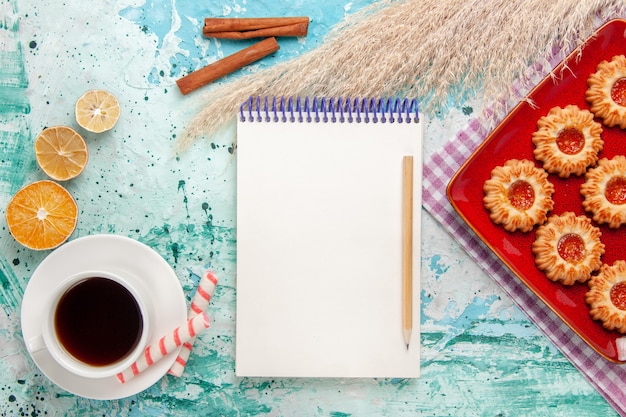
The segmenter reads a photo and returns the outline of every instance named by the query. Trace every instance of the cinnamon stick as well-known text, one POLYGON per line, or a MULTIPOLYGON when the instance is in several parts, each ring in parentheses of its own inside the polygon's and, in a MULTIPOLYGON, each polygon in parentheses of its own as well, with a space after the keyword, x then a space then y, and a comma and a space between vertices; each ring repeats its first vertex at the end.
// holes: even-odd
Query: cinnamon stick
POLYGON ((251 30, 239 31, 221 31, 213 32, 206 30, 206 25, 202 33, 207 37, 227 39, 248 39, 260 37, 293 37, 306 36, 308 32, 308 23, 296 23, 294 24, 264 28, 251 30))
POLYGON ((177 80, 176 82, 182 94, 185 95, 230 73, 256 61, 278 50, 279 46, 275 38, 271 37, 258 42, 244 49, 207 66, 193 72, 177 80))
POLYGON ((228 32, 238 32, 279 27, 300 24, 304 24, 308 27, 309 17, 271 17, 269 18, 205 18, 203 33, 228 32))

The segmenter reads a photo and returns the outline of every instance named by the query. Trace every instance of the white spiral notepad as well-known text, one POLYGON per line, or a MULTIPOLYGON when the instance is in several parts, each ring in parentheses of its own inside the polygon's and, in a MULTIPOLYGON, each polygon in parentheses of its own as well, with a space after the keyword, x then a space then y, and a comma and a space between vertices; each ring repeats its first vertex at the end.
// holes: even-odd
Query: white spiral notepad
POLYGON ((241 106, 237 128, 237 187, 236 372, 238 376, 265 377, 418 377, 420 369, 419 313, 420 309, 420 235, 422 152, 422 128, 415 100, 252 98, 241 106), (408 350, 403 340, 402 313, 402 162, 405 155, 413 156, 413 245, 412 332, 408 350))

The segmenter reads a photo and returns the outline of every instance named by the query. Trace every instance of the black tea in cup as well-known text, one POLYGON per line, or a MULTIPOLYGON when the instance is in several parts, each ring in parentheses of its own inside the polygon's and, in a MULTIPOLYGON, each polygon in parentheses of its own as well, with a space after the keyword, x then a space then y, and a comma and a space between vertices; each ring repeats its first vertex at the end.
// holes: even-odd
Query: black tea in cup
POLYGON ((96 366, 107 366, 122 360, 135 349, 142 335, 143 327, 143 318, 139 304, 131 292, 123 285, 111 279, 102 277, 89 277, 70 287, 60 298, 54 314, 54 328, 59 342, 70 355, 87 365, 96 366))

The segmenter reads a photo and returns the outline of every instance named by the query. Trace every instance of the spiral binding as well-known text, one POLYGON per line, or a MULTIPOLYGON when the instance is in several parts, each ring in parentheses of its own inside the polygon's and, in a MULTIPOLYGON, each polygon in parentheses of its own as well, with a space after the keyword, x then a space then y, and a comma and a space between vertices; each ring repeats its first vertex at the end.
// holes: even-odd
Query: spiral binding
POLYGON ((270 97, 252 96, 240 105, 240 121, 245 122, 290 122, 309 123, 313 122, 366 123, 419 123, 418 103, 416 99, 384 98, 330 98, 270 97))

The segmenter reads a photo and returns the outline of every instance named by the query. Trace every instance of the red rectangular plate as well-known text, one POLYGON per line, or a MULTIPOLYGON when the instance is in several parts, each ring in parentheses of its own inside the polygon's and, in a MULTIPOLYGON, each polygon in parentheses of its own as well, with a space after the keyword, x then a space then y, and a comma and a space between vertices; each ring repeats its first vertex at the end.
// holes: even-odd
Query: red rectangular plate
MULTIPOLYGON (((483 205, 483 183, 489 178, 492 169, 510 159, 534 159, 531 135, 536 129, 536 122, 553 107, 574 104, 583 109, 590 109, 585 97, 587 76, 596 71, 597 64, 616 55, 626 54, 626 20, 613 20, 604 25, 583 45, 568 56, 553 72, 555 77, 547 76, 527 95, 532 105, 527 101, 521 102, 485 140, 452 178, 447 188, 447 195, 453 207, 482 240, 515 274, 538 297, 593 348, 603 356, 612 361, 619 362, 615 341, 621 334, 605 330, 600 323, 591 319, 584 296, 588 289, 586 283, 567 286, 550 281, 535 265, 531 247, 535 237, 534 230, 528 233, 508 232, 501 226, 493 223, 483 205)), ((585 215, 579 190, 584 178, 574 176, 564 180, 550 174, 549 180, 555 185, 553 214, 558 214, 569 211, 585 215)), ((601 225, 602 239, 606 247, 602 260, 609 265, 620 258, 626 260, 626 226, 613 230, 601 225)), ((598 156, 610 158, 618 154, 626 155, 626 132, 618 127, 611 128, 603 127, 604 148, 598 156)))

